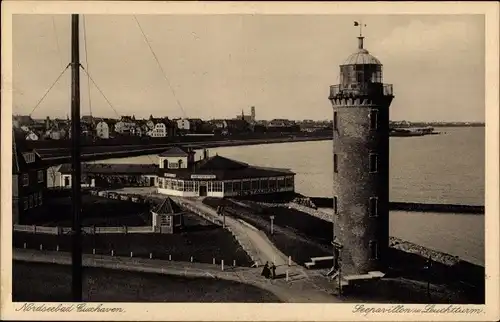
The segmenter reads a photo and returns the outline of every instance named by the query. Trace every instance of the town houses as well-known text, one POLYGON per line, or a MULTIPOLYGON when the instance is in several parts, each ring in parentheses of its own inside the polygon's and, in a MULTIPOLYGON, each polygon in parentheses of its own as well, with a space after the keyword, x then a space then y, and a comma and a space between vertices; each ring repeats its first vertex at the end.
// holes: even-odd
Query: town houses
MULTIPOLYGON (((253 105, 248 116, 243 109, 240 114, 233 118, 224 118, 204 120, 200 118, 171 118, 167 116, 155 116, 151 115, 147 118, 142 119, 132 115, 125 115, 113 118, 107 118, 89 115, 82 115, 81 120, 81 136, 93 138, 95 140, 105 140, 117 138, 138 137, 167 138, 188 135, 236 135, 255 132, 296 132, 302 130, 297 121, 278 119, 267 121, 256 119, 256 110, 253 105)), ((35 119, 27 115, 14 115, 13 120, 13 127, 19 130, 26 140, 66 140, 71 138, 71 129, 69 115, 64 118, 55 118, 35 119)))

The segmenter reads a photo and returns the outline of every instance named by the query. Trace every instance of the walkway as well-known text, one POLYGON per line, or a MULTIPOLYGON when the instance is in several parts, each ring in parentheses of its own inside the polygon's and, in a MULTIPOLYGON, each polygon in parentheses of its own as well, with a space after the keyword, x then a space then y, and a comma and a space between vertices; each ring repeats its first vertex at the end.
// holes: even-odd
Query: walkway
MULTIPOLYGON (((245 222, 233 218, 229 216, 225 216, 226 228, 230 230, 235 236, 252 258, 261 265, 267 262, 274 263, 277 267, 276 275, 283 274, 288 270, 305 278, 308 275, 302 267, 293 262, 288 267, 288 257, 276 248, 274 245, 263 232, 245 222)), ((192 199, 184 198, 179 198, 171 197, 178 203, 183 203, 200 210, 207 216, 211 216, 214 220, 221 221, 221 216, 219 216, 215 210, 203 203, 201 198, 192 199)))
MULTIPOLYGON (((267 280, 260 276, 261 268, 226 268, 223 272, 220 266, 216 265, 158 260, 159 259, 148 259, 121 257, 102 255, 87 255, 86 253, 83 257, 83 265, 86 267, 94 267, 132 271, 148 273, 155 273, 193 277, 216 278, 234 281, 257 286, 273 293, 283 302, 300 303, 329 303, 338 302, 338 299, 332 295, 315 288, 313 284, 304 279, 292 274, 288 282, 284 277, 274 280, 267 280)), ((71 265, 71 258, 70 253, 64 252, 30 250, 24 249, 13 249, 13 260, 32 262, 49 263, 67 265, 71 265)))

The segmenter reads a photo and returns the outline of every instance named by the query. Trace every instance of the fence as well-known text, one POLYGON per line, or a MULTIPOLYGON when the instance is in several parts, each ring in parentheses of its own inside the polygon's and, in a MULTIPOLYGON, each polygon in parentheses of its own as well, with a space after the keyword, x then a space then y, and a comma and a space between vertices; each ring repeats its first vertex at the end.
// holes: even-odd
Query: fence
POLYGON ((62 234, 62 227, 47 227, 43 226, 27 225, 14 225, 14 231, 22 232, 37 233, 46 234, 57 235, 62 234))
POLYGON ((180 201, 182 200, 176 199, 176 202, 182 207, 192 212, 209 221, 216 225, 223 226, 222 221, 217 219, 212 216, 206 214, 205 212, 198 208, 191 205, 191 204, 180 201))
POLYGON ((125 194, 116 192, 108 191, 102 190, 104 191, 96 190, 91 190, 91 194, 93 195, 111 199, 114 199, 126 201, 130 201, 136 203, 146 203, 150 202, 150 199, 141 195, 129 194, 125 194))
MULTIPOLYGON (((82 232, 86 234, 116 234, 139 233, 156 233, 152 226, 124 226, 122 227, 82 227, 82 232)), ((69 234, 73 228, 67 227, 48 227, 44 226, 24 225, 14 225, 13 230, 16 232, 26 232, 36 234, 41 234, 60 235, 69 234)))

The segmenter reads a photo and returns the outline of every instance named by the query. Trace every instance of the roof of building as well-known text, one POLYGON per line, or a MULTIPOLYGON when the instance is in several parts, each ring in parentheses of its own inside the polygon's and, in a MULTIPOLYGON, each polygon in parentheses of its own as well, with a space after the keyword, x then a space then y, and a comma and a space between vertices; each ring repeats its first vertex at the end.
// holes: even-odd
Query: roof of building
POLYGON ((25 172, 30 169, 39 169, 44 167, 44 162, 40 156, 35 150, 27 148, 25 144, 25 133, 21 130, 13 128, 12 137, 12 168, 13 174, 17 174, 25 172), (22 153, 26 153, 31 151, 35 156, 35 160, 31 163, 27 163, 22 153))
MULTIPOLYGON (((158 169, 158 165, 154 164, 121 164, 87 163, 82 163, 81 170, 82 174, 107 174, 111 175, 115 174, 120 175, 155 175, 158 169)), ((71 174, 71 164, 64 164, 59 168, 59 172, 63 174, 71 174)))
POLYGON ((191 153, 195 153, 192 151, 190 152, 183 149, 183 148, 176 146, 174 147, 172 147, 158 155, 158 156, 162 157, 179 156, 187 156, 191 153))
POLYGON ((173 215, 178 214, 183 212, 182 208, 175 203, 175 201, 174 203, 170 197, 166 197, 164 201, 155 208, 152 211, 158 214, 171 214, 173 215))
POLYGON ((358 47, 358 51, 352 54, 346 59, 342 65, 360 65, 367 64, 378 65, 382 65, 382 63, 375 57, 369 53, 369 51, 364 48, 363 47, 363 41, 364 37, 358 37, 359 42, 358 47))
POLYGON ((217 155, 209 158, 197 161, 190 168, 174 169, 159 169, 160 177, 167 173, 175 174, 177 178, 186 179, 190 179, 192 175, 215 175, 217 180, 226 180, 251 178, 271 177, 289 175, 294 175, 296 174, 288 169, 269 168, 265 167, 251 166, 245 163, 237 161, 217 155))

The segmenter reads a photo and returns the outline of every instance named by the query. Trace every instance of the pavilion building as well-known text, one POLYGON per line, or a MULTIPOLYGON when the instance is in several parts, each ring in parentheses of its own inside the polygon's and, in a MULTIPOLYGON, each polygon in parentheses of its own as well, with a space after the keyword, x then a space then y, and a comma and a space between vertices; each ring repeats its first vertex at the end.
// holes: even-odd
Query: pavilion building
POLYGON ((280 169, 254 166, 217 155, 209 157, 207 149, 203 150, 203 159, 195 161, 195 151, 188 149, 182 149, 178 147, 174 147, 158 155, 159 161, 157 187, 160 194, 188 197, 204 196, 219 197, 231 197, 288 192, 294 192, 294 181, 295 173, 287 169, 280 169))

